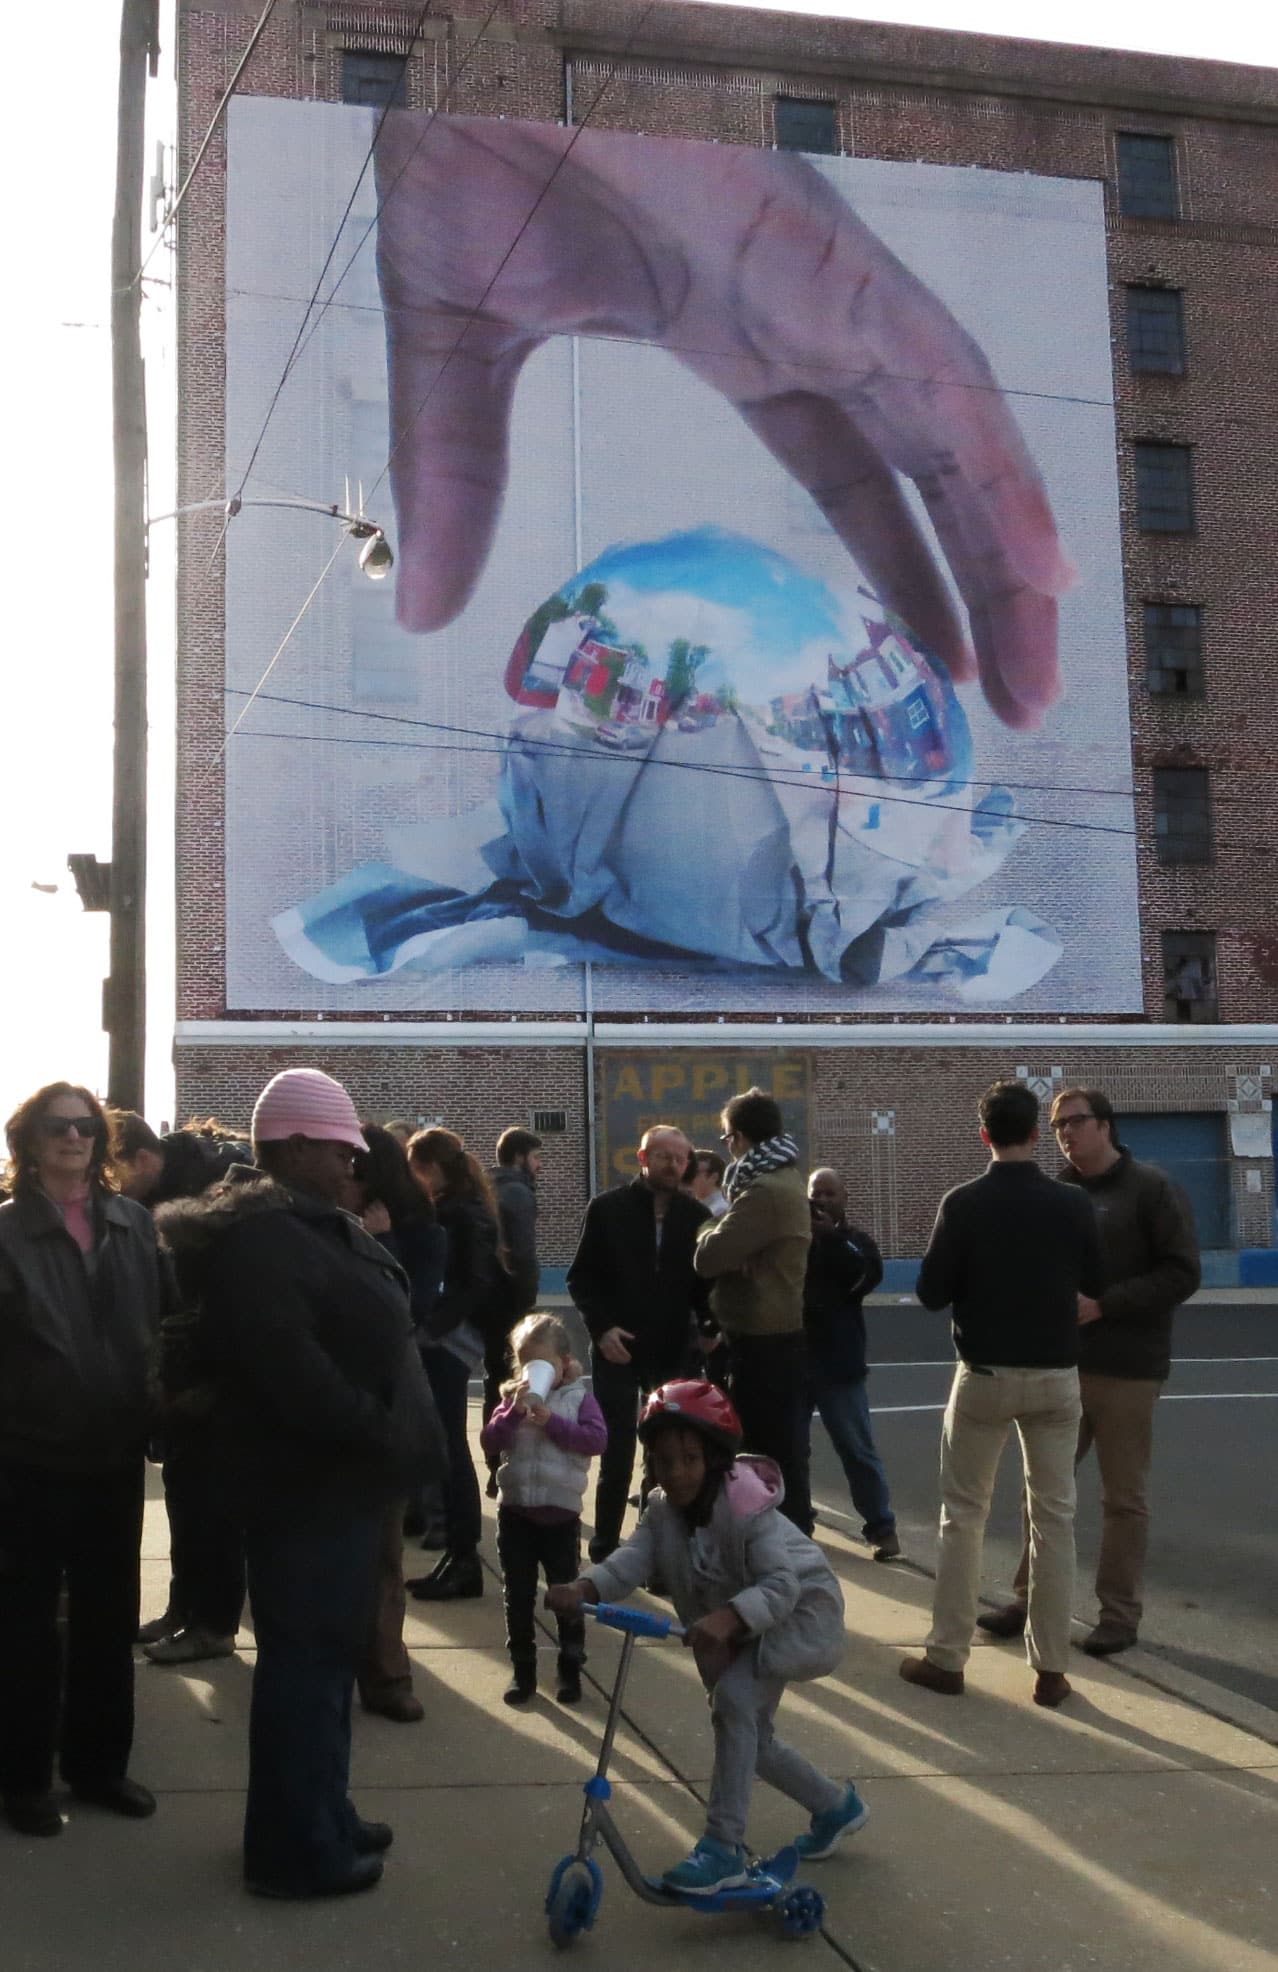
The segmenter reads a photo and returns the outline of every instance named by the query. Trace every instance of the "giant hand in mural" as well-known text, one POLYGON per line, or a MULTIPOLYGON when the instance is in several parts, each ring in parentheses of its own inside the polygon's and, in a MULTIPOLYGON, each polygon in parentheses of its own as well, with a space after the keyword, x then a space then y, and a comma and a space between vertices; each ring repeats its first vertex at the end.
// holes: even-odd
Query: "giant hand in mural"
POLYGON ((1056 598, 1070 577, 1043 484, 983 352, 926 285, 904 267, 810 163, 791 155, 522 123, 398 114, 387 117, 378 146, 379 270, 388 316, 393 486, 399 522, 399 618, 410 630, 432 630, 451 620, 468 599, 491 546, 506 480, 508 424, 515 385, 526 358, 548 337, 566 332, 640 340, 666 349, 722 394, 824 512, 882 599, 961 682, 977 674, 990 705, 1009 727, 1034 727, 1058 694, 1056 598), (898 474, 917 486, 968 614, 964 628, 928 541, 904 498, 898 474))

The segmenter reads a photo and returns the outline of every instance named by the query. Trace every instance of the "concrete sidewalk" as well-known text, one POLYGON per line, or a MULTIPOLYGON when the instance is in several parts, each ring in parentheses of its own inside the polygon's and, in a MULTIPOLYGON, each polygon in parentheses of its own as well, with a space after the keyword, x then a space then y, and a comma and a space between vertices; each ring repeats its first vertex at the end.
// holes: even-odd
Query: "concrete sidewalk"
MULTIPOLYGON (((822 1529, 848 1595, 849 1651, 837 1677, 792 1690, 782 1709, 782 1731, 832 1772, 855 1776, 873 1812, 867 1829, 809 1875, 827 1898, 827 1928, 803 1963, 878 1972, 972 1972, 999 1965, 1025 1972, 1274 1972, 1278 1957, 1273 1861, 1278 1842, 1278 1716, 1253 1708, 1243 1728, 1122 1668, 1076 1657, 1073 1700, 1057 1715, 1035 1709, 1020 1647, 986 1643, 974 1650, 965 1698, 950 1701, 903 1685, 896 1663, 925 1636, 931 1583, 915 1568, 874 1566, 865 1549, 822 1529)), ((598 1688, 573 1712, 544 1696, 522 1714, 500 1703, 507 1676, 496 1574, 482 1601, 438 1608, 411 1603, 408 1634, 427 1723, 409 1728, 358 1717, 354 1790, 362 1811, 396 1825, 384 1885, 369 1897, 307 1907, 258 1903, 240 1888, 238 1860, 252 1638, 235 1659, 180 1672, 139 1665, 136 1774, 160 1794, 157 1820, 133 1825, 80 1808, 58 1842, 29 1842, 0 1829, 0 1960, 5 1972, 343 1972, 346 1967, 475 1967, 505 1972, 553 1962, 541 1908, 550 1866, 572 1842, 605 1708, 598 1688)), ((656 1870, 684 1852, 698 1832, 711 1748, 704 1703, 689 1656, 673 1644, 641 1646, 615 1762, 616 1811, 645 1866, 656 1870)), ((573 1948, 581 1964, 633 1972, 687 1959, 744 1972, 774 1964, 789 1948, 760 1920, 658 1911, 633 1900, 605 1857, 605 1897, 596 1929, 573 1948)), ((158 1497, 148 1507, 145 1614, 161 1607, 167 1583, 165 1518, 158 1497)), ((760 1785, 750 1834, 762 1851, 797 1832, 791 1807, 760 1785)), ((609 1686, 619 1639, 592 1630, 591 1682, 609 1686)))

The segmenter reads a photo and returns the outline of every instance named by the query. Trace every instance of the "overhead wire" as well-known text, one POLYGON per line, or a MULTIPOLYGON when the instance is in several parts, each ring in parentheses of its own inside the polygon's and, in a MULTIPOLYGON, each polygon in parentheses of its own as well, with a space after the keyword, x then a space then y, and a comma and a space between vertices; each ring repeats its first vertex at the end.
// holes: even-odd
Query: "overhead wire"
MULTIPOLYGON (((261 702, 313 710, 367 720, 394 723, 453 736, 450 741, 381 740, 364 735, 244 732, 242 738, 267 737, 298 742, 448 752, 458 757, 469 753, 503 758, 519 750, 581 761, 583 748, 570 741, 545 741, 519 734, 324 703, 259 691, 252 695, 261 702), (482 742, 462 747, 454 743, 458 738, 482 742)), ((590 756, 593 762, 646 770, 653 767, 809 793, 925 809, 929 813, 954 812, 970 816, 976 812, 970 804, 907 796, 833 785, 802 772, 663 759, 649 753, 640 757, 601 751, 590 756)), ((1040 815, 1019 814, 1007 817, 1020 823, 1080 833, 1139 839, 1143 832, 1137 828, 1040 815)), ((1147 791, 1136 788, 1105 790, 1058 787, 1052 784, 1022 784, 1003 780, 963 784, 995 791, 1088 794, 1098 798, 1130 800, 1144 797, 1147 791)), ((1278 857, 1278 848, 1212 835, 1213 849, 1227 848, 1265 857, 1278 857)), ((907 781, 905 776, 857 776, 845 769, 848 779, 907 781)), ((1219 805, 1255 806, 1240 796, 1232 804, 1227 796, 1219 805)), ((225 687, 228 696, 242 696, 242 688, 225 687)), ((955 777, 937 773, 933 780, 941 784, 955 777)), ((246 705, 235 724, 238 731, 248 709, 246 705)))

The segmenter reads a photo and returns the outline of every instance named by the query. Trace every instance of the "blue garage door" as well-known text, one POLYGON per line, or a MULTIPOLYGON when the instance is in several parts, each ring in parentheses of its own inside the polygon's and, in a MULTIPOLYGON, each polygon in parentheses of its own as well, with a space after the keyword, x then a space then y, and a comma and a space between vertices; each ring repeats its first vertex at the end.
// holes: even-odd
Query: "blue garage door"
POLYGON ((1134 1114, 1120 1116, 1120 1137, 1136 1158, 1159 1165, 1186 1191, 1193 1207, 1200 1245, 1205 1249, 1231 1248, 1234 1243, 1232 1216, 1231 1165, 1227 1115, 1219 1112, 1134 1114))

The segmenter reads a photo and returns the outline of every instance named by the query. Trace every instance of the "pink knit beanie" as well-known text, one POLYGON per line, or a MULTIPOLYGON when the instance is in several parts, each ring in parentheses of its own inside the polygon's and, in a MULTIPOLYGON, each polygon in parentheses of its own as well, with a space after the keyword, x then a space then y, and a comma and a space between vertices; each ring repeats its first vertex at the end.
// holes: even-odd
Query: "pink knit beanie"
POLYGON ((260 1093, 253 1113, 251 1131, 254 1143, 281 1141, 296 1136, 318 1141, 345 1143, 362 1152, 367 1150, 354 1105, 345 1087, 326 1074, 314 1068, 292 1068, 279 1072, 260 1093))

